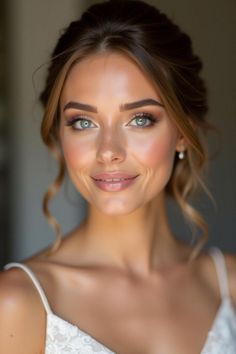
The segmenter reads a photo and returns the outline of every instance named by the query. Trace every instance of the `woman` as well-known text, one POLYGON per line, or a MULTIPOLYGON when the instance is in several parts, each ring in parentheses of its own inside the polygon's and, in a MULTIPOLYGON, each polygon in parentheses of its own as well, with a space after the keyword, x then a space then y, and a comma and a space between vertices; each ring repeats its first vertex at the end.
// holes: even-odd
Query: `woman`
POLYGON ((236 259, 232 256, 224 256, 217 248, 207 253, 201 250, 207 235, 207 227, 202 217, 189 203, 189 198, 199 185, 203 185, 200 173, 207 160, 205 149, 199 135, 207 129, 205 118, 207 110, 205 85, 200 77, 201 60, 193 54, 189 37, 159 11, 140 1, 108 1, 90 7, 78 21, 72 23, 62 35, 53 53, 45 88, 41 96, 45 111, 42 123, 42 136, 45 143, 58 159, 60 167, 58 176, 44 197, 44 212, 56 230, 57 240, 52 248, 44 251, 21 263, 7 264, 0 280, 0 298, 1 324, 0 333, 1 353, 18 354, 46 353, 51 354, 61 353, 184 354, 236 354, 236 316, 234 308, 236 301, 236 259), (59 226, 49 211, 48 203, 62 183, 65 166, 75 186, 88 202, 88 212, 84 222, 61 240, 59 226), (193 247, 176 239, 169 225, 165 205, 168 195, 177 202, 186 218, 203 231, 202 235, 193 247))

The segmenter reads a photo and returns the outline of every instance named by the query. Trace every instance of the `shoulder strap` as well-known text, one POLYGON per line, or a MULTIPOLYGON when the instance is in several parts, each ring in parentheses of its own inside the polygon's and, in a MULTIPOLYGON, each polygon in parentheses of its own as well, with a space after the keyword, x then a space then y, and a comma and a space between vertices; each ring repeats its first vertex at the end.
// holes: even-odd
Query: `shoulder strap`
POLYGON ((27 273, 27 274, 31 279, 39 294, 45 309, 47 314, 53 313, 48 302, 47 298, 43 289, 40 283, 33 272, 32 271, 29 267, 21 263, 9 263, 3 267, 5 268, 3 269, 7 270, 11 268, 16 267, 21 269, 27 273))
POLYGON ((212 247, 210 250, 210 253, 213 259, 215 265, 220 289, 221 297, 222 299, 230 296, 230 293, 228 279, 227 270, 224 256, 221 250, 216 247, 212 247))

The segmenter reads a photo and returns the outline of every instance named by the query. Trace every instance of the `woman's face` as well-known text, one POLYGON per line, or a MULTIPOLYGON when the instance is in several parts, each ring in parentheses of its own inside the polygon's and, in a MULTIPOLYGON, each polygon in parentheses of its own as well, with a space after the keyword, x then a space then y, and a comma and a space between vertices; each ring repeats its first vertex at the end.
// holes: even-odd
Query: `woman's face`
POLYGON ((91 56, 81 61, 73 67, 68 76, 63 89, 60 102, 60 113, 61 117, 60 132, 61 143, 69 174, 76 188, 90 204, 105 214, 115 215, 128 214, 143 206, 158 196, 163 192, 172 172, 174 157, 177 149, 181 149, 182 140, 176 128, 168 116, 156 90, 148 78, 132 60, 123 54, 115 53, 104 53, 91 56))

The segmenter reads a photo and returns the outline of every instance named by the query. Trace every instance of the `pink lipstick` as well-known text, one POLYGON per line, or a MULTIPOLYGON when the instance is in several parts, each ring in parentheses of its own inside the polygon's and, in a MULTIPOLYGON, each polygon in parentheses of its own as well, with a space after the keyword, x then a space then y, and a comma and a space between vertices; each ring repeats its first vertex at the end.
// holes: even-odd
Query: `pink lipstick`
POLYGON ((103 173, 92 176, 92 179, 97 187, 104 191, 112 192, 116 192, 121 191, 127 188, 133 184, 138 176, 138 175, 133 176, 129 174, 122 172, 112 172, 108 173, 103 173))

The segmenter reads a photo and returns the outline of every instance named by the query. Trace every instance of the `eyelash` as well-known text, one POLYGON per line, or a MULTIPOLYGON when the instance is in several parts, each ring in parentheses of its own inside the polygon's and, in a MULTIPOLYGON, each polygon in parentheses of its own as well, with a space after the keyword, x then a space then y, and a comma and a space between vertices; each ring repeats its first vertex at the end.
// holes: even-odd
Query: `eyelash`
POLYGON ((152 126, 158 122, 158 119, 153 116, 153 114, 145 112, 142 112, 134 114, 133 119, 132 117, 131 122, 136 119, 139 118, 143 118, 149 120, 150 124, 143 126, 137 126, 139 125, 135 126, 140 129, 141 128, 148 128, 152 126))
MULTIPOLYGON (((150 124, 142 126, 140 126, 136 125, 135 127, 139 129, 148 128, 152 126, 158 122, 158 118, 157 120, 153 115, 153 114, 145 112, 135 113, 134 115, 130 121, 131 122, 136 119, 141 118, 143 118, 149 120, 150 124)), ((66 125, 67 126, 71 127, 74 130, 79 131, 83 131, 94 127, 82 128, 75 128, 75 123, 80 122, 86 121, 91 122, 91 119, 85 116, 81 115, 80 115, 67 120, 66 125)), ((129 122, 128 126, 130 124, 129 122)))
POLYGON ((71 127, 73 130, 80 131, 87 130, 85 129, 75 128, 75 123, 85 121, 91 122, 91 118, 90 120, 88 117, 81 115, 80 116, 72 117, 72 118, 67 120, 66 125, 67 126, 71 127))

